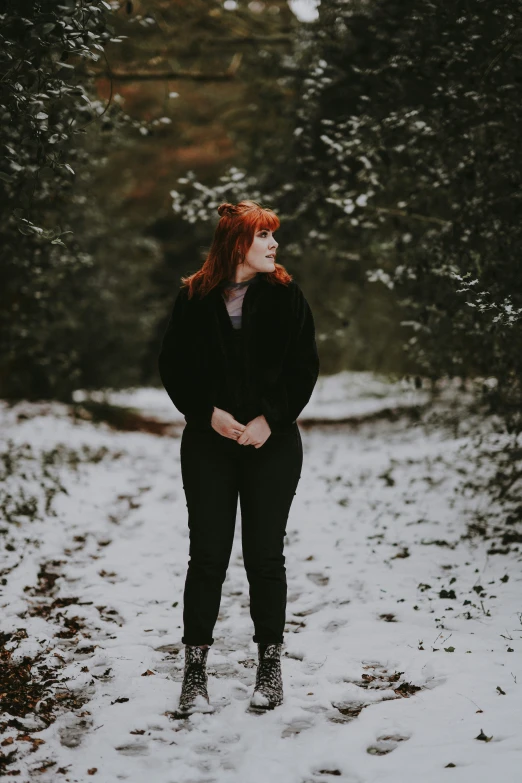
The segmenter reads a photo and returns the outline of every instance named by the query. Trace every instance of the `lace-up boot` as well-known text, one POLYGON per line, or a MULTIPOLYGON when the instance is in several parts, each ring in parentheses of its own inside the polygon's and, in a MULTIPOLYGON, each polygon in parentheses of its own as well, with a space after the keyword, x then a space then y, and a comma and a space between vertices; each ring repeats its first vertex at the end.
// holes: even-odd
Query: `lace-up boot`
POLYGON ((208 679, 206 669, 206 665, 209 647, 203 648, 197 646, 185 645, 185 661, 183 681, 178 710, 179 714, 189 715, 195 712, 213 712, 214 708, 210 705, 207 687, 208 679))
POLYGON ((254 692, 250 703, 250 707, 261 710, 272 709, 282 703, 283 699, 283 688, 281 666, 281 659, 282 643, 275 643, 266 645, 258 644, 258 650, 259 662, 256 677, 254 692))

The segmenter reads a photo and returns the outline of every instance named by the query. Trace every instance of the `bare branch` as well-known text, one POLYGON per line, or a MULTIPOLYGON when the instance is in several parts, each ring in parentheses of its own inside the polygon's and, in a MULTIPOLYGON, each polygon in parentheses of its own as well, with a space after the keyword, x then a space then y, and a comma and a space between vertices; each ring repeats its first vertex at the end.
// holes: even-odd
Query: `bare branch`
POLYGON ((216 81, 226 81, 234 79, 242 58, 242 54, 236 53, 226 71, 219 73, 205 73, 200 71, 190 70, 173 70, 155 71, 141 70, 129 71, 107 70, 91 72, 93 76, 110 78, 114 81, 126 82, 145 81, 178 80, 183 79, 197 81, 213 82, 216 81))

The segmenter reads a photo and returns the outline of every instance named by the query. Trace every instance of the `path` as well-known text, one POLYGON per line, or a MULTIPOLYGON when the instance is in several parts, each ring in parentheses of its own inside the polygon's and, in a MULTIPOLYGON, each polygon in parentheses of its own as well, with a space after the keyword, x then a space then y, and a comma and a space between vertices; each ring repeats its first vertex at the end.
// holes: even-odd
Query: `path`
MULTIPOLYGON (((515 546, 509 555, 488 555, 489 542, 466 534, 478 511, 489 509, 487 497, 467 497, 461 483, 472 470, 466 437, 455 437, 446 429, 413 423, 406 415, 395 422, 301 428, 305 453, 302 477, 287 526, 286 563, 289 589, 283 667, 285 703, 263 716, 245 714, 255 677, 256 651, 248 606, 248 585, 242 563, 239 513, 232 556, 208 664, 210 697, 218 713, 177 720, 171 716, 180 693, 183 659, 181 639, 182 595, 188 552, 188 534, 179 460, 179 438, 114 432, 104 425, 71 421, 66 406, 52 405, 45 415, 35 416, 38 407, 25 406, 28 418, 16 421, 21 409, 2 410, 2 439, 31 445, 33 457, 48 451, 47 495, 55 474, 67 490, 49 501, 57 514, 3 529, 7 552, 0 603, 5 654, 13 667, 31 662, 35 701, 28 700, 24 719, 10 691, 12 711, 0 720, 5 771, 21 770, 17 780, 155 783, 378 783, 438 782, 446 777, 457 783, 516 782, 522 756, 520 551, 515 546)), ((28 482, 39 505, 43 504, 38 461, 18 452, 35 474, 28 482)))

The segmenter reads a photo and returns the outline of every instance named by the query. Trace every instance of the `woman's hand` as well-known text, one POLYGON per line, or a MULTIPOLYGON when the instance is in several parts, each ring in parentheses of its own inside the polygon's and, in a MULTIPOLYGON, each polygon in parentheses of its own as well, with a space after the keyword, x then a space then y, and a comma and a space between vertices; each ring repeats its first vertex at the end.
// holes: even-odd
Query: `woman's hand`
POLYGON ((243 424, 237 422, 231 414, 224 410, 214 406, 214 411, 211 420, 211 425, 216 432, 225 437, 236 440, 240 437, 246 428, 243 424))
POLYGON ((237 441, 240 445, 253 445, 257 448, 261 447, 271 434, 271 430, 264 415, 260 415, 249 422, 247 426, 243 430, 237 441))

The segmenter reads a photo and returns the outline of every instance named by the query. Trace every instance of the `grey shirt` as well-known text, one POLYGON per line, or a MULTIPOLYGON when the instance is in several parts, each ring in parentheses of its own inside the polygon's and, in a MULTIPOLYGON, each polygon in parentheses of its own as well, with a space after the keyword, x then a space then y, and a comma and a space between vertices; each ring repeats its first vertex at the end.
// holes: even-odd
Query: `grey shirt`
POLYGON ((257 275, 250 279, 239 283, 231 282, 227 282, 223 287, 229 292, 227 297, 223 296, 232 324, 234 329, 241 329, 242 321, 242 307, 243 301, 248 285, 257 280, 257 275))

